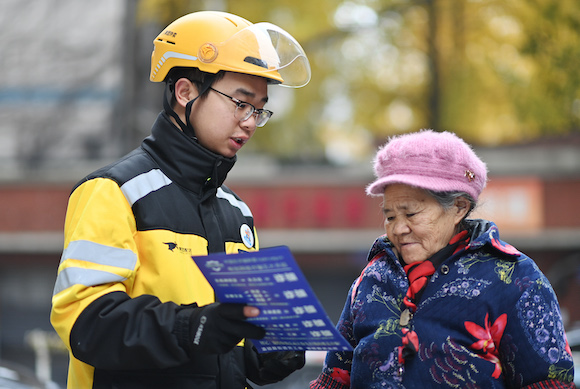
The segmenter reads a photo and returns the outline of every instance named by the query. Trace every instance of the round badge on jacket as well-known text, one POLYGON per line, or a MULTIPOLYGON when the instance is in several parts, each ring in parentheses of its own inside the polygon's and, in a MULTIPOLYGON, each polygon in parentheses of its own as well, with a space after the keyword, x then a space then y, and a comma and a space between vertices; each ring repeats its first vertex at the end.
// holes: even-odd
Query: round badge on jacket
POLYGON ((252 248, 254 245, 254 235, 252 230, 247 224, 243 224, 240 228, 240 232, 242 240, 244 244, 247 248, 252 248))

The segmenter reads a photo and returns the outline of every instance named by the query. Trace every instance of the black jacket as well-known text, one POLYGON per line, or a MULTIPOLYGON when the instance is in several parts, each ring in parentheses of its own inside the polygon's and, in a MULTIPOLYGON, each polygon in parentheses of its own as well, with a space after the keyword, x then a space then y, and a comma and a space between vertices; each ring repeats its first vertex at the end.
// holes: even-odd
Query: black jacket
POLYGON ((176 128, 163 112, 152 127, 152 135, 145 139, 140 147, 118 161, 87 176, 76 185, 70 197, 65 226, 65 246, 54 292, 51 319, 53 325, 70 350, 69 388, 214 388, 233 389, 246 387, 246 377, 256 377, 257 360, 254 349, 239 347, 224 355, 201 355, 192 352, 189 325, 192 304, 204 305, 214 301, 213 291, 190 257, 215 252, 232 252, 257 249, 253 218, 246 205, 223 183, 236 158, 226 158, 208 151, 176 128))

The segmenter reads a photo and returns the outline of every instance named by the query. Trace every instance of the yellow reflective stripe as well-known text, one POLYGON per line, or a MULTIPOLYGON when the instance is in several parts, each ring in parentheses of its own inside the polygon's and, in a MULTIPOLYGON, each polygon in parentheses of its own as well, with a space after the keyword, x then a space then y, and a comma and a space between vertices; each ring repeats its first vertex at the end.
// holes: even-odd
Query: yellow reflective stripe
MULTIPOLYGON (((132 250, 108 246, 85 240, 78 240, 70 243, 63 252, 61 260, 61 264, 67 260, 72 259, 99 265, 109 266, 132 271, 136 268, 137 256, 132 250)), ((54 295, 76 284, 80 284, 86 286, 93 286, 111 282, 116 282, 125 281, 125 277, 106 271, 76 267, 69 267, 61 270, 57 277, 54 293, 54 295)))
POLYGON ((241 211, 244 216, 248 217, 252 217, 252 214, 249 207, 242 201, 238 200, 235 196, 229 193, 226 193, 221 187, 217 189, 216 197, 221 198, 226 200, 233 206, 237 208, 241 211))
POLYGON ((146 196, 146 195, 172 183, 172 182, 160 169, 154 169, 146 173, 143 173, 135 177, 123 184, 120 188, 129 203, 132 205, 140 199, 146 196))

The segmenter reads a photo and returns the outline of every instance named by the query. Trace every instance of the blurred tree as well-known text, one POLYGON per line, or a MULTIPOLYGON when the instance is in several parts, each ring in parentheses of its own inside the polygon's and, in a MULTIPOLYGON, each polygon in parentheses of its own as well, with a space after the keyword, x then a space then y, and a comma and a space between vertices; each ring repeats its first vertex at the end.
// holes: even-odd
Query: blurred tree
POLYGON ((531 57, 536 65, 536 73, 540 81, 535 86, 533 95, 519 95, 516 101, 518 110, 528 126, 532 126, 541 135, 547 135, 551 133, 563 133, 580 130, 580 1, 558 1, 534 0, 524 3, 524 11, 528 14, 527 22, 523 26, 524 34, 527 38, 522 46, 522 55, 531 57))
POLYGON ((138 10, 139 20, 157 23, 159 28, 182 14, 202 9, 215 9, 235 13, 254 22, 269 21, 279 25, 293 34, 306 50, 312 65, 312 82, 304 89, 271 88, 272 100, 270 108, 276 113, 267 127, 259 130, 245 151, 269 154, 283 160, 328 161, 345 164, 368 159, 377 144, 390 135, 428 127, 456 132, 471 142, 490 145, 527 140, 543 135, 578 131, 580 122, 580 73, 577 69, 580 58, 580 2, 573 0, 353 0, 323 0, 319 1, 287 0, 268 2, 261 0, 229 1, 142 0, 138 10))
POLYGON ((441 69, 442 100, 440 126, 457 132, 479 143, 495 144, 524 141, 543 135, 568 133, 579 129, 580 119, 580 75, 577 69, 580 58, 580 3, 575 1, 543 0, 516 0, 505 2, 493 0, 469 1, 460 0, 455 2, 439 1, 440 37, 438 44, 441 69))

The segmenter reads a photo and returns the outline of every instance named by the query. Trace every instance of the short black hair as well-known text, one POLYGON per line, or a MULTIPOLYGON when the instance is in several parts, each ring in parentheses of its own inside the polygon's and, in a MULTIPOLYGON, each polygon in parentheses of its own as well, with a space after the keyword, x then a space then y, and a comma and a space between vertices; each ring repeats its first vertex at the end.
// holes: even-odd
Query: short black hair
MULTIPOLYGON (((173 107, 176 102, 174 91, 174 86, 177 81, 182 78, 185 78, 189 80, 200 90, 207 77, 212 77, 213 79, 211 82, 210 87, 217 81, 224 77, 225 71, 222 70, 215 74, 202 71, 194 67, 174 67, 169 72, 165 80, 166 83, 171 83, 170 89, 171 95, 171 106, 173 107)), ((209 92, 209 88, 204 91, 200 97, 200 99, 204 99, 209 92)))

